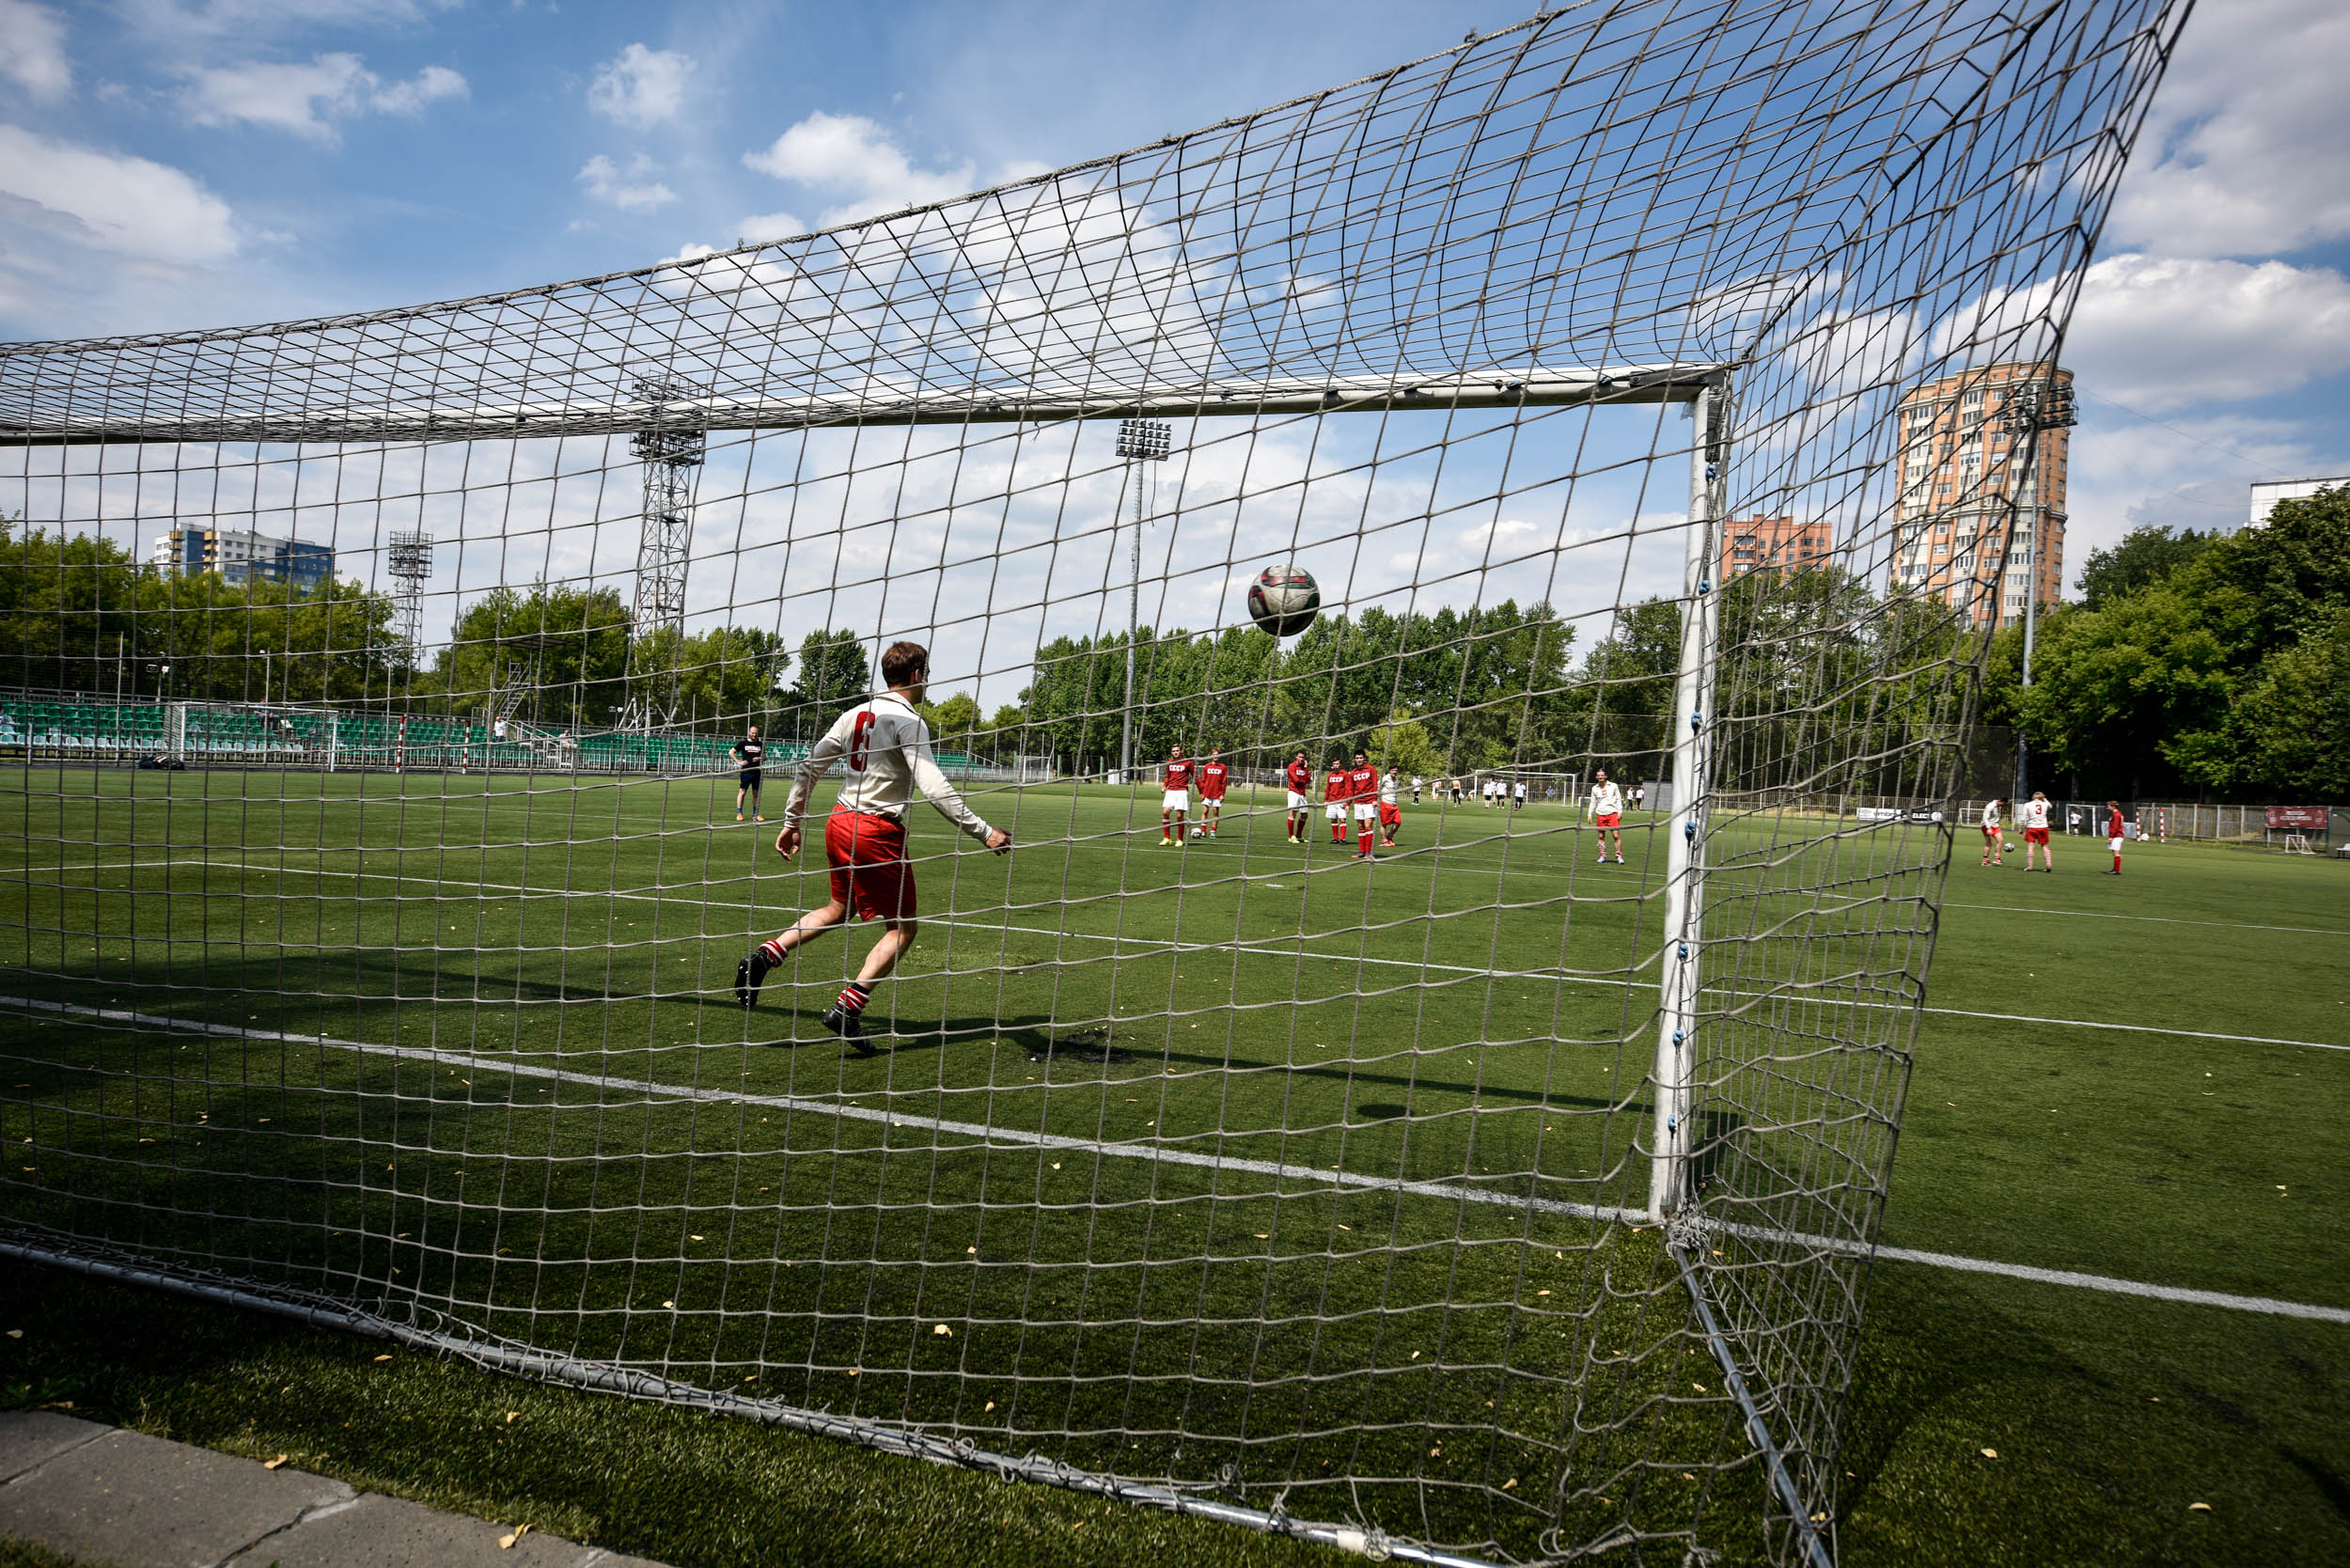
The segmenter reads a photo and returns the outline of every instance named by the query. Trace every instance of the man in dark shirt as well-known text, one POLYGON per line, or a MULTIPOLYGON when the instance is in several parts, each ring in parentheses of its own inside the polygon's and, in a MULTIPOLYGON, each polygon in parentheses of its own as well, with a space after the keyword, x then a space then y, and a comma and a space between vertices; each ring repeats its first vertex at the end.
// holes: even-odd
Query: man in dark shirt
POLYGON ((740 823, 744 819, 746 796, 755 822, 764 822, 760 810, 764 746, 758 726, 750 726, 745 739, 736 744, 729 753, 739 763, 738 791, 734 820, 740 823))

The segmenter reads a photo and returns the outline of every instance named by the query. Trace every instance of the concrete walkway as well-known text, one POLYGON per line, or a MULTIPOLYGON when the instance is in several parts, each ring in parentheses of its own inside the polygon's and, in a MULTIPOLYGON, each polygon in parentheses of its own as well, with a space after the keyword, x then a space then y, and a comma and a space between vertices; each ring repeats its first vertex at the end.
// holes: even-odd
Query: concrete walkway
POLYGON ((0 1538, 35 1544, 94 1568, 660 1568, 656 1563, 433 1509, 379 1494, 358 1493, 343 1482, 46 1411, 0 1412, 0 1538))

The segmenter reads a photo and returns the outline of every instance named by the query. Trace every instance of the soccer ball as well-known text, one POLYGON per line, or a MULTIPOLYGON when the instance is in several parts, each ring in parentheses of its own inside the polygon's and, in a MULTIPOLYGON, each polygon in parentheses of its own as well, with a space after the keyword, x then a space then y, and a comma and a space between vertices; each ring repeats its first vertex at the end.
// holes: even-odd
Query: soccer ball
POLYGON ((1194 839, 1205 839, 1207 830, 1202 826, 1195 826, 1190 829, 1190 836, 1194 839))
POLYGON ((1306 630, 1316 620, 1320 601, 1318 587, 1308 572, 1296 564, 1283 564, 1261 571, 1248 588, 1246 598, 1248 613, 1257 626, 1276 637, 1293 635, 1306 630))
POLYGON ((2001 849, 2002 854, 2013 854, 2015 848, 2014 844, 2011 842, 2002 842, 2001 849))

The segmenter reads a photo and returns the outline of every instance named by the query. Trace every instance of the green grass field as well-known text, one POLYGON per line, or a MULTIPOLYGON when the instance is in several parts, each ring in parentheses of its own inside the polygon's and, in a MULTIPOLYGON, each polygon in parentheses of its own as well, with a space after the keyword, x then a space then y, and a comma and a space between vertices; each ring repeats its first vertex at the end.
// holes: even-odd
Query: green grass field
MULTIPOLYGON (((400 1298, 520 1341, 1123 1472, 1296 1480, 1288 1507, 1308 1518, 1355 1512, 1313 1479, 1354 1473, 1404 1482, 1378 1522, 1522 1550, 1538 1509, 1493 1498, 1504 1477, 1536 1490, 1561 1466, 1552 1431, 1571 1388, 1659 1401, 1678 1387, 1679 1328, 1637 1309, 1663 1276, 1650 1238, 1554 1213, 1366 1188, 1305 1192, 1280 1167, 1444 1183, 1449 1191, 1638 1204, 1647 1163, 1628 1141, 1644 1116, 1662 840, 1630 835, 1631 866, 1593 868, 1571 816, 1410 813, 1405 853, 1372 866, 1282 843, 1277 816, 1161 851, 1122 795, 1026 791, 1004 810, 1023 847, 1008 861, 955 849, 935 820, 916 824, 928 923, 903 976, 877 996, 885 1049, 863 1060, 814 1024, 866 936, 806 949, 746 1016, 724 994, 752 933, 770 933, 822 886, 702 783, 527 790, 516 779, 18 774, 1 910, 12 995, 212 1027, 212 1034, 19 1013, 0 1137, 37 1148, 10 1173, 10 1215, 260 1278, 400 1298), (939 1123, 1017 1130, 1010 1148, 939 1123)), ((1886 1242, 2012 1263, 2347 1307, 2331 1123, 2349 1044, 2342 868, 2190 848, 2144 849, 2120 881, 2094 874, 2101 846, 2082 839, 2052 877, 1977 870, 1965 845, 1950 878, 1886 1242), (2311 1046, 2014 1020, 2287 1038, 2311 1046)), ((2350 1550, 2349 1328, 1904 1264, 1879 1264, 1850 1419, 1840 1530, 1847 1560, 2308 1560, 2350 1550)), ((397 1444, 368 1441, 371 1479, 458 1506, 545 1509, 542 1527, 689 1562, 761 1560, 724 1519, 680 1523, 675 1505, 573 1489, 554 1449, 623 1441, 631 1426, 716 1445, 677 1472, 755 1450, 797 1474, 886 1477, 924 1527, 876 1529, 867 1560, 919 1557, 973 1478, 730 1423, 533 1389, 554 1438, 539 1469, 403 1466, 397 1444)), ((51 1314, 46 1347, 11 1346, 26 1398, 77 1378, 213 1442, 243 1439, 51 1314)), ((1240 1551, 1218 1526, 1087 1512, 1105 1559, 1240 1551)), ((258 1393, 226 1398, 236 1358, 211 1356, 160 1381, 212 1390, 269 1443, 334 1436, 258 1393)), ((1727 1426, 1716 1387, 1625 1431, 1665 1452, 1709 1451, 1727 1426)), ((375 1367, 334 1341, 274 1328, 258 1354, 303 1363, 289 1388, 375 1367)), ((1930 847, 1922 829, 1801 852, 1880 875, 1930 847)), ((1705 1483, 1649 1475, 1632 1522, 1669 1531, 1705 1483)), ((1569 1490, 1571 1535, 1624 1515, 1622 1497, 1569 1490)), ((1746 1473, 1712 1483, 1720 1518, 1760 1511, 1746 1473)), ((92 1314, 189 1311, 70 1287, 92 1314)), ((1637 1462, 1586 1438, 1574 1463, 1603 1479, 1637 1462)), ((1767 862, 1760 827, 1724 850, 1767 862)))

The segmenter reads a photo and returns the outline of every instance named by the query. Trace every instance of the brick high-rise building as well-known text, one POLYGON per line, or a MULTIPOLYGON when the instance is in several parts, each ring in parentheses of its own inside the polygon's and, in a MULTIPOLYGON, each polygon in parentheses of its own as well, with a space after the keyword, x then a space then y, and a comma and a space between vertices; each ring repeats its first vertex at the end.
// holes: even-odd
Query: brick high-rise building
POLYGON ((1825 522, 1798 523, 1794 517, 1728 519, 1723 527, 1718 576, 1724 582, 1758 570, 1772 569, 1783 576, 1804 569, 1825 566, 1830 553, 1830 529, 1825 522))
POLYGON ((2072 373, 2042 363, 2010 363, 1949 376, 1912 389, 1899 405, 1900 501, 1890 587, 1897 592, 1922 594, 1967 609, 1970 626, 1982 630, 2022 619, 2029 591, 2044 608, 2059 601, 2062 579, 2069 415, 2058 423, 2057 412, 2070 408, 2072 373), (2032 471, 2022 470, 2034 424, 2041 426, 2032 471))

